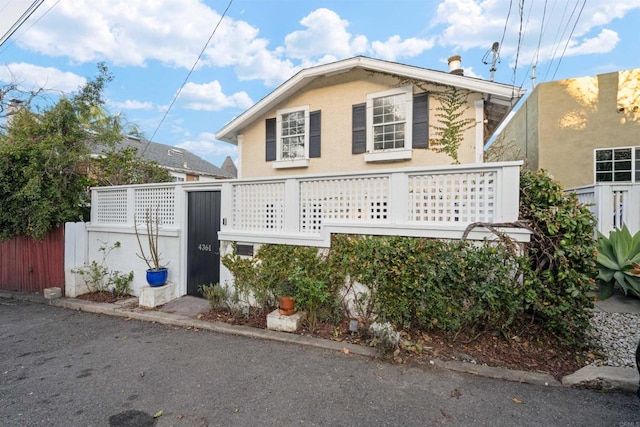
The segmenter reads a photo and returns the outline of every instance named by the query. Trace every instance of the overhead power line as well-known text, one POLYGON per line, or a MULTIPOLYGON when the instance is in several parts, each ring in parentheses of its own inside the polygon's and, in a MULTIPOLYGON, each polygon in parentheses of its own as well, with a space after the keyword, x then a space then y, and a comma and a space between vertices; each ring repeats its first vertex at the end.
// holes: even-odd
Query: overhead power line
POLYGON ((555 70, 551 80, 554 80, 555 77, 563 58, 565 54, 569 43, 579 20, 586 4, 586 0, 583 0, 583 3, 581 8, 575 21, 571 31, 568 37, 566 42, 562 53, 559 59, 555 70))
POLYGON ((144 154, 150 143, 154 138, 180 94, 190 77, 196 66, 200 60, 222 21, 233 2, 233 0, 230 0, 227 6, 202 49, 193 65, 170 103, 158 125, 154 131, 151 137, 140 154, 141 157, 144 154))
POLYGON ((0 39, 0 47, 11 37, 38 8, 45 0, 36 0, 26 9, 20 17, 5 33, 0 39))
POLYGON ((39 16, 35 20, 31 22, 29 26, 17 36, 11 40, 11 42, 4 47, 0 52, 1 53, 8 49, 15 41, 15 40, 19 39, 21 35, 25 33, 34 25, 38 22, 45 16, 55 7, 59 4, 61 0, 57 0, 54 4, 49 7, 44 13, 39 16))

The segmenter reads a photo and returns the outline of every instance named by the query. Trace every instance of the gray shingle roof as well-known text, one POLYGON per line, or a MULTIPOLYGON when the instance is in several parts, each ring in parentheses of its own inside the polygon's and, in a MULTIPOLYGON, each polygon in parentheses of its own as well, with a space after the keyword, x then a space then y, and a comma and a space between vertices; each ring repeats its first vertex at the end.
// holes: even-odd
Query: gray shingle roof
POLYGON ((224 161, 220 168, 221 168, 224 173, 233 178, 237 178, 237 168, 230 156, 227 156, 224 161))
MULTIPOLYGON (((233 178, 229 173, 192 153, 184 149, 164 144, 149 141, 139 138, 128 136, 124 136, 118 144, 119 148, 133 147, 138 149, 137 153, 142 156, 145 160, 157 162, 161 166, 176 172, 180 172, 195 175, 207 175, 219 178, 233 178)), ((98 147, 98 150, 103 151, 104 147, 98 147)))

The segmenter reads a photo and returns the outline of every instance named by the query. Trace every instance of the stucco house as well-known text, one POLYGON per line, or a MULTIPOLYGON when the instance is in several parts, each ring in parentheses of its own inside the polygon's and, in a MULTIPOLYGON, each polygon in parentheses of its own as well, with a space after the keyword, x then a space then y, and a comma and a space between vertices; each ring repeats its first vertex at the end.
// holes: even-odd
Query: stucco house
POLYGON ((526 160, 525 166, 533 170, 546 169, 566 188, 588 185, 595 183, 640 183, 640 69, 598 74, 594 77, 581 77, 539 84, 517 110, 496 139, 504 148, 500 160, 526 160))
POLYGON ((216 138, 237 145, 239 154, 238 178, 273 177, 294 174, 329 173, 451 164, 453 159, 432 149, 433 129, 439 123, 442 103, 439 98, 453 87, 463 95, 464 102, 459 106, 460 120, 467 122, 458 154, 460 163, 482 163, 483 145, 525 92, 513 87, 463 75, 459 57, 450 57, 450 72, 439 71, 359 56, 302 70, 216 133, 216 138))
POLYGON ((233 251, 248 258, 264 243, 330 248, 332 234, 384 235, 473 240, 496 239, 494 232, 483 224, 501 224, 499 229, 519 242, 529 241, 529 231, 511 224, 518 220, 520 162, 483 163, 483 146, 523 93, 514 87, 462 75, 459 58, 451 57, 449 73, 363 57, 356 57, 302 70, 221 129, 215 137, 238 145, 237 179, 92 188, 91 224, 68 224, 68 253, 81 254, 65 264, 67 294, 84 291, 73 270, 100 256, 100 242, 120 242, 123 249, 110 253, 109 265, 120 271, 145 271, 142 261, 129 255, 137 246, 134 223, 150 208, 159 214, 159 250, 170 265, 167 285, 156 288, 145 284, 143 275, 137 273, 131 288, 144 307, 153 307, 182 295, 200 295, 199 286, 211 283, 234 283, 233 275, 221 262, 221 257, 233 251), (464 124, 456 139, 459 144, 457 165, 449 154, 433 149, 445 116, 446 96, 454 91, 458 96, 450 116, 464 124))
POLYGON ((493 160, 525 160, 525 166, 533 170, 545 169, 566 188, 576 192, 580 200, 589 206, 598 219, 598 228, 604 234, 625 224, 634 232, 640 230, 640 111, 640 68, 603 74, 592 77, 581 77, 539 84, 517 110, 494 141, 499 147, 493 160))

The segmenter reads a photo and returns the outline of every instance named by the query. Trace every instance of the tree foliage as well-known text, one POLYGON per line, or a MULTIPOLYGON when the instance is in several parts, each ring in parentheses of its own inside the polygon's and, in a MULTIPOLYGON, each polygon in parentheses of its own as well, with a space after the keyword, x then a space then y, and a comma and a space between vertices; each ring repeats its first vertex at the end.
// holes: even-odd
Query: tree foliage
POLYGON ((118 153, 117 143, 122 136, 124 122, 120 116, 112 116, 105 110, 102 95, 105 86, 112 78, 104 64, 99 64, 97 77, 88 81, 77 93, 61 97, 55 104, 33 111, 28 103, 23 103, 20 111, 12 116, 4 131, 0 133, 0 241, 20 235, 39 239, 43 238, 49 230, 66 222, 79 220, 88 203, 88 187, 93 184, 103 184, 104 180, 91 180, 89 175, 92 170, 97 177, 120 175, 119 184, 149 182, 160 177, 165 181, 169 180, 167 172, 159 172, 157 165, 137 159, 132 152, 118 153), (91 166, 90 155, 96 143, 111 148, 106 156, 98 161, 96 166, 91 166))

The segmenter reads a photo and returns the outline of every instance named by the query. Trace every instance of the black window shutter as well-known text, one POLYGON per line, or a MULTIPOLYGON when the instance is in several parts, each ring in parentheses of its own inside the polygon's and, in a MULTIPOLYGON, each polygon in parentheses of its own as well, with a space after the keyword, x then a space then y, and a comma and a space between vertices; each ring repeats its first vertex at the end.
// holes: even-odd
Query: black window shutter
POLYGON ((309 158, 317 158, 321 157, 321 114, 320 110, 309 112, 309 158))
POLYGON ((413 113, 412 136, 412 148, 428 148, 428 139, 429 135, 428 128, 428 93, 422 93, 413 96, 413 113))
POLYGON ((276 160, 276 121, 275 117, 270 119, 266 119, 265 123, 266 131, 266 161, 272 161, 276 160))
POLYGON ((360 154, 366 152, 366 102, 361 104, 352 105, 352 154, 360 154))

